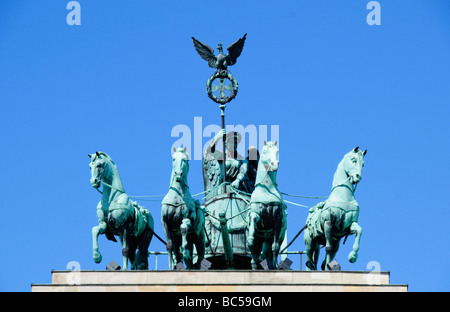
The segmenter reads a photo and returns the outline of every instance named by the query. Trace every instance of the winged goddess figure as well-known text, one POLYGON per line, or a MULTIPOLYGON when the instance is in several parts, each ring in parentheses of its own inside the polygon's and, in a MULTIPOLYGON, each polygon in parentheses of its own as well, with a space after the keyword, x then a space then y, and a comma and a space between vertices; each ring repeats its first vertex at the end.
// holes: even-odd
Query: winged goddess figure
POLYGON ((209 67, 218 69, 219 70, 227 70, 227 66, 230 66, 235 64, 243 49, 247 33, 243 37, 239 39, 227 48, 229 54, 223 55, 223 47, 222 42, 218 44, 219 55, 214 55, 214 50, 209 46, 203 43, 192 37, 195 49, 202 58, 208 62, 209 67))

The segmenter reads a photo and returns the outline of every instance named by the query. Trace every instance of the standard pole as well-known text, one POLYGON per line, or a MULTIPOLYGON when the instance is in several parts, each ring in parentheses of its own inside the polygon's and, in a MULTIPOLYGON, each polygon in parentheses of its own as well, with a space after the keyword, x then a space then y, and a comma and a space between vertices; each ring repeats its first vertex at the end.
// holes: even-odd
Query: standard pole
MULTIPOLYGON (((223 183, 224 181, 223 189, 223 193, 226 193, 226 183, 225 185, 226 179, 226 135, 224 135, 223 138, 223 162, 222 166, 223 174, 223 183)), ((225 109, 226 105, 224 104, 222 104, 218 107, 220 107, 221 111, 222 129, 225 129, 225 109)))

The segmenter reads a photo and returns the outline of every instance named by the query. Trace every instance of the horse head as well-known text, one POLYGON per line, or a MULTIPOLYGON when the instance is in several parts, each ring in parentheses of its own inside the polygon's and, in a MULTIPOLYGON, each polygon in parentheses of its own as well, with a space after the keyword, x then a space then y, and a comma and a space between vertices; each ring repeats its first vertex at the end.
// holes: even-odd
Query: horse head
POLYGON ((260 164, 262 164, 266 170, 267 171, 277 171, 279 166, 279 150, 277 147, 277 141, 273 142, 268 142, 264 141, 264 146, 262 150, 262 152, 260 156, 260 164))
POLYGON ((174 152, 172 156, 172 162, 173 160, 172 169, 172 175, 176 182, 179 182, 186 181, 188 172, 189 172, 189 158, 187 153, 186 152, 186 147, 182 148, 177 148, 179 149, 173 148, 174 152))
POLYGON ((91 170, 91 177, 90 181, 91 185, 95 188, 99 188, 102 180, 106 178, 109 173, 108 163, 112 162, 113 163, 110 157, 106 153, 102 152, 97 152, 94 154, 87 154, 91 159, 89 166, 91 170))
POLYGON ((344 156, 343 163, 343 168, 347 175, 350 179, 353 184, 359 183, 362 178, 362 167, 364 166, 364 162, 363 158, 366 154, 368 150, 361 151, 358 146, 344 156))

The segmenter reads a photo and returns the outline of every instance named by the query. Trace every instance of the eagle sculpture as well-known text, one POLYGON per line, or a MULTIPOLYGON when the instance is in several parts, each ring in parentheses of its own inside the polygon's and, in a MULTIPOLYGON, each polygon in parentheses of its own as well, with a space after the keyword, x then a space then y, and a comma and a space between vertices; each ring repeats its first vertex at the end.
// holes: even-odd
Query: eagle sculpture
POLYGON ((214 55, 214 51, 211 47, 207 45, 202 43, 193 37, 192 37, 195 49, 202 58, 208 62, 209 67, 218 69, 219 70, 227 70, 227 66, 235 65, 237 59, 240 55, 243 49, 247 33, 244 36, 232 44, 227 48, 229 54, 223 55, 223 47, 222 42, 218 44, 219 55, 214 55))

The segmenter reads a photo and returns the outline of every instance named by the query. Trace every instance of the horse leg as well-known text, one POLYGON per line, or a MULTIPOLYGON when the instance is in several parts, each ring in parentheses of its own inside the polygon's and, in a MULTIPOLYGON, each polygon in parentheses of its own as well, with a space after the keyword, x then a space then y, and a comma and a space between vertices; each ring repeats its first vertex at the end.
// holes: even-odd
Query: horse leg
POLYGON ((130 230, 128 224, 124 224, 122 228, 122 231, 120 237, 121 242, 122 246, 123 266, 123 270, 128 270, 129 250, 130 234, 130 230))
POLYGON ((259 261, 263 261, 263 260, 267 259, 272 261, 273 255, 271 245, 272 247, 272 243, 271 239, 262 239, 261 251, 259 254, 259 261))
POLYGON ((332 236, 332 225, 330 221, 325 221, 324 224, 324 231, 326 242, 326 247, 325 245, 326 252, 326 256, 324 261, 322 265, 322 269, 324 270, 328 270, 327 264, 329 264, 332 260, 333 249, 332 236))
POLYGON ((188 220, 187 218, 182 220, 182 224, 180 226, 182 241, 183 258, 187 269, 192 269, 193 265, 192 260, 192 253, 193 245, 188 240, 188 232, 192 231, 191 227, 191 223, 189 219, 188 220))
POLYGON ((149 235, 146 235, 145 239, 139 242, 139 257, 137 253, 136 256, 136 269, 139 270, 148 270, 148 250, 150 243, 149 235))
POLYGON ((145 235, 141 240, 139 244, 139 253, 141 257, 139 261, 139 265, 138 270, 148 270, 148 250, 153 237, 153 222, 144 233, 145 235))
POLYGON ((355 222, 353 222, 350 228, 350 233, 352 234, 356 234, 355 239, 355 241, 353 245, 353 249, 349 254, 348 258, 349 262, 353 263, 356 262, 360 245, 360 240, 362 232, 362 228, 355 222))
POLYGON ((282 222, 282 218, 280 217, 275 220, 274 224, 273 233, 272 252, 272 258, 273 266, 276 270, 277 266, 278 254, 279 252, 281 243, 284 238, 284 232, 282 236, 281 234, 282 222))
POLYGON ((192 243, 191 242, 188 246, 188 250, 189 254, 188 254, 189 256, 188 261, 184 260, 186 264, 186 268, 190 270, 191 270, 195 269, 193 255, 194 244, 192 243))
POLYGON ((173 248, 173 252, 172 254, 175 258, 175 262, 172 257, 172 260, 176 264, 183 262, 183 256, 180 250, 181 248, 181 237, 177 237, 176 239, 174 238, 173 248))
POLYGON ((168 253, 169 269, 172 270, 174 269, 173 252, 173 242, 171 234, 167 224, 162 216, 161 221, 165 233, 166 241, 166 249, 168 253))
POLYGON ((251 253, 252 257, 252 269, 256 271, 259 254, 260 253, 255 250, 260 248, 255 248, 255 243, 256 245, 255 238, 255 229, 258 223, 260 218, 258 214, 252 211, 251 210, 249 217, 250 222, 249 225, 248 230, 247 245, 251 253))
POLYGON ((173 246, 172 242, 167 242, 166 248, 168 253, 169 269, 169 270, 173 270, 174 269, 173 252, 173 246))
POLYGON ((151 224, 147 223, 147 227, 141 235, 141 236, 137 238, 138 249, 139 249, 137 253, 136 254, 136 270, 148 270, 148 254, 149 246, 153 236, 153 219, 151 219, 151 224))
POLYGON ((196 270, 197 269, 200 269, 200 265, 202 260, 204 259, 205 251, 205 240, 204 233, 203 229, 201 229, 199 234, 196 236, 196 240, 195 245, 197 253, 197 261, 195 265, 196 270))
POLYGON ((283 219, 283 210, 281 206, 279 206, 273 209, 275 209, 275 221, 273 227, 273 234, 272 251, 272 255, 273 267, 276 269, 278 265, 278 254, 280 251, 280 247, 283 242, 284 238, 284 234, 286 233, 285 227, 285 223, 283 219))
POLYGON ((247 240, 247 244, 251 252, 252 248, 253 249, 255 237, 255 230, 260 220, 260 218, 259 214, 253 211, 251 211, 249 215, 248 235, 247 240))
POLYGON ((330 257, 330 262, 326 262, 326 260, 325 259, 322 264, 322 268, 324 271, 326 267, 327 270, 328 268, 326 265, 332 261, 333 261, 338 251, 340 244, 340 237, 339 239, 333 240, 332 245, 332 249, 330 257))
POLYGON ((259 215, 256 213, 252 211, 251 211, 249 215, 248 235, 247 240, 247 244, 250 250, 252 249, 254 243, 255 229, 257 222, 258 224, 259 219, 259 215))
POLYGON ((304 240, 306 248, 306 253, 307 259, 305 264, 306 266, 306 270, 308 271, 317 270, 317 263, 319 251, 318 245, 315 239, 312 238, 310 232, 308 228, 305 228, 304 233, 304 240))
POLYGON ((151 240, 153 236, 153 231, 149 226, 141 235, 138 240, 138 247, 139 249, 137 254, 136 252, 136 269, 139 270, 148 270, 148 251, 151 240))
POLYGON ((129 242, 129 250, 128 255, 129 261, 131 264, 131 270, 133 270, 137 269, 137 263, 139 256, 139 251, 137 251, 138 243, 137 238, 131 236, 129 242))
POLYGON ((260 260, 261 253, 263 250, 263 246, 266 246, 266 248, 269 252, 265 253, 271 256, 270 247, 269 248, 267 244, 264 244, 264 239, 260 238, 256 238, 253 245, 253 249, 251 250, 252 260, 251 259, 252 270, 257 270, 258 268, 258 264, 260 263, 261 259, 260 260))
POLYGON ((92 229, 93 245, 93 256, 95 263, 99 263, 102 261, 102 257, 100 252, 99 251, 98 240, 98 236, 101 234, 105 234, 107 225, 105 221, 100 221, 98 226, 94 226, 92 229))

